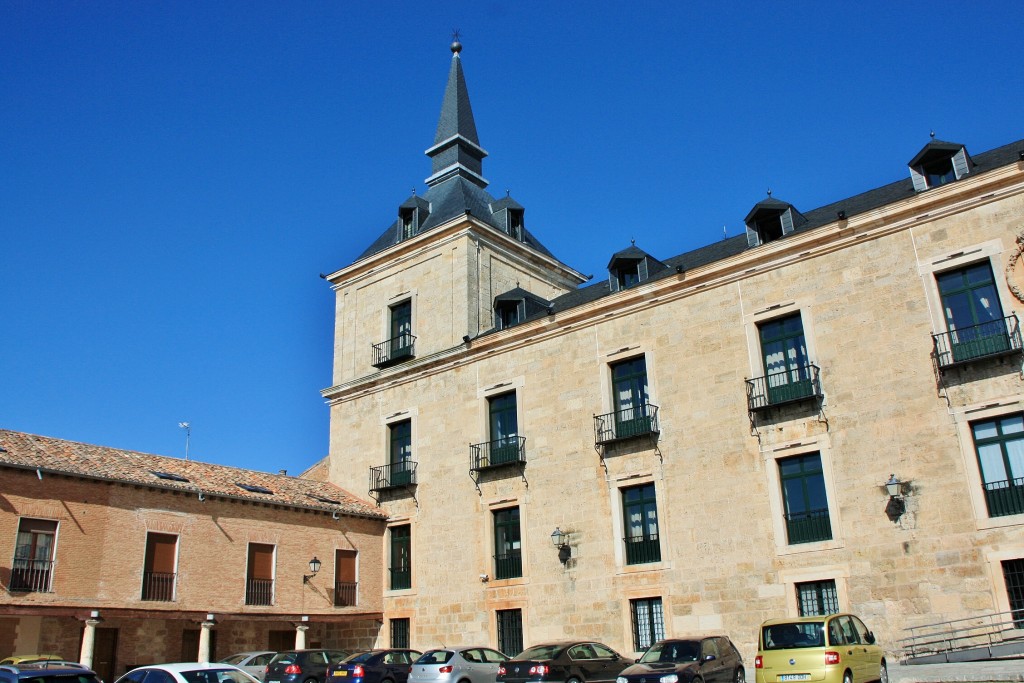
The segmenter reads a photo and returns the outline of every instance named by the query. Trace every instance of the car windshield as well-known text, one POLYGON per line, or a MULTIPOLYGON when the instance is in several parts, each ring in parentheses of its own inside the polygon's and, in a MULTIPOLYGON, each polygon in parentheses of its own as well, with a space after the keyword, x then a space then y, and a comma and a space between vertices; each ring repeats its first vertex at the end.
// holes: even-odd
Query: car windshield
POLYGON ((698 660, 700 652, 700 641, 669 641, 654 644, 642 657, 639 663, 662 662, 694 662, 698 660))
POLYGON ((517 660, 532 660, 532 661, 553 659, 562 648, 560 645, 540 645, 525 650, 515 657, 517 660))
POLYGON ((374 652, 364 652, 360 653, 356 653, 342 660, 343 663, 364 663, 371 659, 375 654, 374 652))
POLYGON ((182 671, 178 673, 189 683, 253 683, 254 679, 244 672, 232 669, 214 669, 200 669, 189 671, 182 671))
POLYGON ((425 653, 416 660, 415 664, 425 665, 436 664, 442 664, 446 663, 452 658, 454 653, 452 651, 444 650, 430 650, 425 653))
POLYGON ((229 664, 236 665, 243 661, 248 656, 243 654, 237 654, 220 660, 220 663, 224 663, 229 664))
POLYGON ((823 622, 795 622, 776 624, 762 627, 761 640, 763 650, 796 649, 818 647, 824 646, 823 631, 823 622))

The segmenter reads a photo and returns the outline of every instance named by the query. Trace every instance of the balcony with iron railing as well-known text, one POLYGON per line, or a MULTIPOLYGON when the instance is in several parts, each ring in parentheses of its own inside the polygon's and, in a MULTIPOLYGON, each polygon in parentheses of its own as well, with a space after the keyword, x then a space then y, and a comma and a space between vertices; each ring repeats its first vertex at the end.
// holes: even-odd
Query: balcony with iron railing
POLYGON ((513 550, 505 554, 494 556, 495 566, 495 579, 499 580, 504 579, 517 578, 522 576, 522 556, 520 550, 513 550))
POLYGON ((169 602, 174 600, 176 573, 154 572, 144 572, 143 577, 142 596, 142 600, 147 601, 160 601, 169 602))
POLYGON ((334 606, 338 607, 347 606, 352 606, 356 605, 357 590, 358 582, 343 582, 339 581, 335 582, 334 595, 334 606))
POLYGON ((266 579, 248 578, 246 585, 246 595, 245 604, 257 606, 269 606, 273 604, 274 579, 266 579))
POLYGON ((373 358, 372 366, 379 368, 386 367, 414 357, 416 336, 406 333, 372 346, 373 358))
POLYGON ((390 590, 401 590, 411 588, 411 568, 407 567, 393 567, 389 569, 390 575, 390 590))
POLYGON ((630 536, 624 538, 626 564, 628 565, 661 562, 661 552, 658 534, 649 534, 646 536, 630 536))
POLYGON ((513 464, 525 463, 525 437, 517 436, 509 436, 492 441, 471 445, 471 470, 478 471, 490 468, 513 464))
POLYGON ((807 364, 780 372, 745 380, 748 399, 748 410, 752 412, 786 404, 818 398, 822 395, 820 383, 820 369, 815 364, 807 364))
POLYGON ((658 421, 658 406, 646 403, 594 417, 595 423, 595 443, 599 445, 658 433, 660 431, 658 421))
POLYGON ((38 560, 22 558, 14 558, 12 567, 9 585, 9 590, 13 592, 50 592, 51 588, 52 569, 54 564, 53 560, 38 560))
POLYGON ((405 460, 400 462, 370 468, 369 479, 369 488, 371 492, 414 485, 417 483, 416 478, 417 462, 405 460))
POLYGON ((832 534, 828 509, 817 509, 803 512, 785 514, 788 541, 790 545, 831 540, 832 534))
POLYGON ((1024 476, 1010 480, 988 482, 984 484, 985 500, 990 517, 996 517, 1020 514, 1024 514, 1024 476))
POLYGON ((1004 318, 933 335, 934 350, 937 363, 940 369, 968 363, 982 359, 996 357, 1021 352, 1022 348, 1022 338, 1017 317, 1013 314, 1004 318))

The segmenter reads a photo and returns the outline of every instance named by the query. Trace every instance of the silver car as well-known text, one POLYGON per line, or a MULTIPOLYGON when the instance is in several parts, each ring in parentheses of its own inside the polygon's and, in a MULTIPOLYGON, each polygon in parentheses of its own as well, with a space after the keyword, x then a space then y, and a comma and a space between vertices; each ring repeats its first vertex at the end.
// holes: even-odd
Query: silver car
POLYGON ((260 681, 264 681, 266 666, 277 652, 270 651, 254 651, 235 654, 220 660, 220 663, 224 663, 233 665, 248 673, 260 681))
POLYGON ((499 665, 509 659, 504 654, 489 648, 471 646, 430 650, 421 655, 412 665, 407 683, 495 683, 499 665))

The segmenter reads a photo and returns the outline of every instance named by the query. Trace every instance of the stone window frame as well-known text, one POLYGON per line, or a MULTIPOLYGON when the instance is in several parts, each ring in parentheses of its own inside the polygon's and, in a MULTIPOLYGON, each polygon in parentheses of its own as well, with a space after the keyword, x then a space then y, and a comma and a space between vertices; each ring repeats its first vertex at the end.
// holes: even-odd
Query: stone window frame
POLYGON ((998 238, 965 246, 952 254, 934 255, 919 261, 919 273, 922 278, 927 306, 933 334, 943 334, 949 332, 943 308, 936 275, 946 272, 958 270, 987 260, 992 269, 997 293, 1004 316, 1018 313, 1012 304, 1016 301, 1012 296, 1005 278, 999 274, 1005 272, 1006 248, 998 238))
POLYGON ((1024 559, 1024 543, 1017 543, 1006 547, 1001 544, 1001 550, 990 550, 985 553, 985 559, 988 566, 995 612, 1010 612, 1010 604, 1003 574, 1002 561, 1024 559))
MULTIPOLYGON (((656 633, 650 637, 649 647, 655 643, 666 638, 669 631, 666 621, 666 602, 664 596, 660 595, 646 595, 639 597, 635 597, 627 599, 630 623, 629 632, 631 635, 633 646, 633 652, 644 652, 646 648, 636 648, 637 644, 641 641, 640 633, 638 628, 640 625, 637 620, 636 615, 636 608, 638 603, 643 602, 651 603, 652 601, 657 600, 661 608, 660 612, 661 624, 661 638, 658 638, 656 633)), ((651 623, 647 626, 655 626, 655 622, 653 610, 651 612, 651 623)))
POLYGON ((848 582, 851 574, 848 565, 837 564, 812 568, 805 568, 785 570, 780 570, 778 574, 780 584, 784 586, 785 594, 785 614, 795 617, 799 616, 799 609, 797 585, 801 584, 828 581, 833 581, 836 589, 836 597, 839 612, 848 611, 850 607, 849 590, 848 582))
POLYGON ((517 429, 519 435, 524 436, 524 414, 523 403, 525 380, 525 376, 517 376, 504 380, 490 383, 485 387, 478 387, 477 391, 478 411, 478 431, 482 436, 478 442, 487 442, 491 441, 490 426, 490 400, 503 394, 515 392, 517 429))
POLYGON ((529 576, 529 565, 526 560, 528 508, 518 497, 497 499, 485 502, 484 509, 487 516, 486 530, 484 542, 486 562, 488 580, 486 584, 489 587, 501 587, 527 584, 529 576), (495 522, 495 513, 517 507, 519 511, 519 525, 521 561, 521 576, 504 579, 496 579, 493 555, 496 547, 495 522))
POLYGON ((771 449, 762 451, 765 475, 767 479, 768 494, 776 556, 786 556, 842 548, 845 544, 837 487, 832 466, 832 448, 829 440, 825 434, 806 438, 796 443, 782 444, 771 449), (778 461, 790 457, 810 454, 816 452, 820 455, 830 522, 832 533, 832 539, 828 540, 789 545, 784 516, 784 505, 778 461))
POLYGON ((383 308, 380 312, 380 319, 379 324, 380 332, 378 339, 382 341, 387 341, 391 340, 392 312, 393 308, 407 302, 410 304, 410 335, 416 336, 418 316, 418 292, 415 287, 390 297, 384 302, 383 308))
POLYGON ((665 531, 667 515, 660 514, 663 509, 659 508, 658 526, 659 544, 662 559, 658 562, 635 564, 627 564, 623 539, 625 535, 625 523, 623 499, 623 490, 650 484, 655 486, 655 497, 657 501, 668 501, 663 480, 650 472, 644 474, 633 473, 609 478, 609 493, 610 500, 614 569, 615 574, 627 574, 656 571, 671 569, 671 563, 667 558, 671 557, 670 550, 670 534, 665 531))
POLYGON ((653 406, 659 406, 657 384, 655 380, 657 365, 655 354, 643 344, 634 344, 606 354, 602 360, 599 383, 601 394, 601 413, 610 413, 615 411, 614 383, 613 378, 613 366, 619 363, 643 356, 645 362, 647 383, 648 403, 653 406))
POLYGON ((385 572, 384 591, 384 596, 403 595, 415 595, 417 591, 416 575, 415 571, 416 541, 415 525, 412 519, 407 517, 393 517, 386 526, 385 561, 384 574, 385 572), (410 588, 402 589, 391 589, 392 551, 392 530, 401 527, 409 527, 410 588))
POLYGON ((983 479, 973 437, 972 423, 1011 415, 1024 412, 1024 397, 1012 396, 990 401, 952 408, 952 413, 967 481, 968 495, 977 530, 983 530, 1024 525, 1024 514, 990 517, 984 495, 983 479))
MULTIPOLYGON (((809 364, 820 365, 820 358, 817 347, 813 319, 810 313, 810 302, 804 299, 799 299, 784 302, 769 304, 752 313, 743 315, 744 332, 747 340, 748 362, 751 374, 750 378, 766 377, 763 353, 761 346, 760 325, 767 322, 796 315, 800 316, 809 364)), ((826 393, 822 384, 821 390, 822 396, 826 393)))

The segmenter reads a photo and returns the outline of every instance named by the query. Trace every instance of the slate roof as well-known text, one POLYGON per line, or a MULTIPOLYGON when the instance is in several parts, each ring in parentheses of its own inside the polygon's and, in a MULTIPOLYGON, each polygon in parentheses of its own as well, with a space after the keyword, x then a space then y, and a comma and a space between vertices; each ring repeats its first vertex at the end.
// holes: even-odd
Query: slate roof
POLYGON ((0 429, 0 466, 59 473, 91 479, 106 480, 212 496, 221 496, 303 509, 310 509, 384 520, 387 516, 375 506, 330 483, 213 464, 87 444, 31 434, 0 429), (266 489, 272 493, 260 493, 244 489, 239 484, 266 489), (154 472, 169 474, 172 478, 160 478, 154 472))
MULTIPOLYGON (((914 188, 909 172, 907 178, 823 206, 802 214, 805 221, 795 227, 795 231, 783 239, 836 222, 838 211, 844 211, 847 219, 914 196, 918 193, 914 188)), ((735 256, 749 249, 756 249, 762 246, 749 247, 745 233, 663 260, 668 269, 650 275, 649 281, 671 276, 677 267, 682 267, 684 271, 709 264, 735 256)), ((972 157, 971 177, 1000 167, 1019 162, 1024 151, 1024 140, 1019 140, 972 157)), ((551 300, 552 312, 562 311, 586 304, 611 294, 607 278, 602 278, 592 284, 577 289, 551 300)), ((755 208, 771 201, 790 207, 787 203, 772 199, 760 202, 755 208)), ((530 315, 524 322, 544 317, 545 313, 530 315)), ((478 336, 490 334, 497 330, 490 330, 478 336)), ((627 249, 617 255, 631 251, 627 249)))

